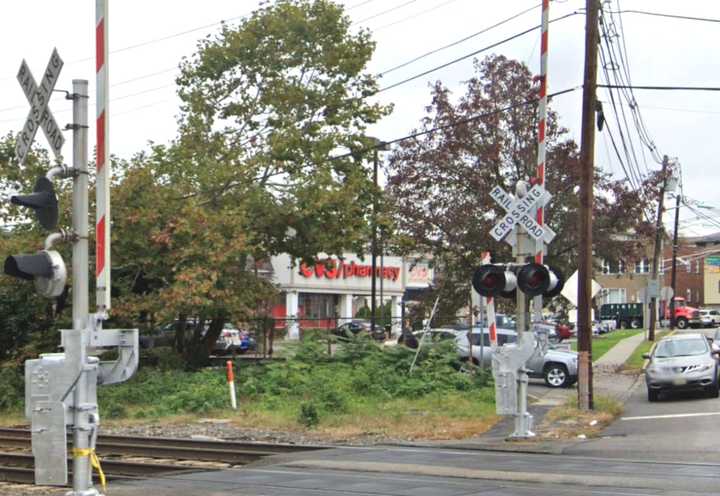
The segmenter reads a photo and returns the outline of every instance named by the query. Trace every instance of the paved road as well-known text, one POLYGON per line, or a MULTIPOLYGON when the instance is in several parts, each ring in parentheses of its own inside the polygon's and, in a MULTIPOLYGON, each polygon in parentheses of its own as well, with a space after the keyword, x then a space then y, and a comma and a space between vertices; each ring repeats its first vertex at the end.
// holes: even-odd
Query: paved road
POLYGON ((133 483, 117 484, 111 488, 113 496, 128 496, 144 492, 158 496, 221 495, 261 495, 306 496, 310 495, 397 496, 515 496, 586 495, 608 496, 720 494, 720 465, 712 466, 677 463, 647 463, 616 459, 589 458, 563 455, 539 455, 441 449, 385 447, 365 449, 339 449, 326 452, 315 452, 263 466, 177 476, 133 483))
MULTIPOLYGON (((648 402, 644 379, 640 379, 633 389, 632 393, 625 406, 623 417, 606 430, 604 438, 586 442, 566 450, 567 453, 589 455, 612 456, 619 454, 626 457, 656 460, 680 460, 701 463, 720 463, 720 436, 717 435, 720 427, 720 399, 709 399, 697 394, 681 394, 665 397, 661 401, 653 403, 648 402)), ((711 334, 711 330, 704 330, 707 335, 711 334)), ((699 332, 698 329, 684 332, 699 332)))

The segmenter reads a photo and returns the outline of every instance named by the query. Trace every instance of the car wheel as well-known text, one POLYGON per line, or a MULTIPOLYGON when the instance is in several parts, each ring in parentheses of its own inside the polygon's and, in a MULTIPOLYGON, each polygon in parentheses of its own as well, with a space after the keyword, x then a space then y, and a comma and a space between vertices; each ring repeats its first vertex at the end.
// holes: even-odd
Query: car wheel
POLYGON ((651 402, 655 402, 658 400, 659 396, 659 391, 648 388, 647 392, 648 394, 648 401, 651 402))
POLYGON ((688 323, 689 324, 687 319, 683 317, 677 319, 677 327, 680 329, 685 329, 688 327, 688 323))
POLYGON ((639 319, 633 319, 630 324, 630 327, 633 329, 638 329, 641 327, 641 323, 639 319))
POLYGON ((544 378, 545 382, 549 387, 558 388, 567 387, 570 382, 569 374, 565 365, 553 363, 546 365, 544 369, 544 378))

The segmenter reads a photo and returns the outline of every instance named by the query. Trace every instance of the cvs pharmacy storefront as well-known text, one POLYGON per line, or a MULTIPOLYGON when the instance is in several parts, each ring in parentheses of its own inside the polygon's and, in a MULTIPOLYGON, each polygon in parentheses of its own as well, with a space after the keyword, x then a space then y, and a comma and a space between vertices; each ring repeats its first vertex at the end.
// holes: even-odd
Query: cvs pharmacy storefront
MULTIPOLYGON (((287 321, 289 338, 298 338, 300 328, 333 328, 354 318, 360 309, 371 305, 370 298, 372 291, 372 268, 370 255, 361 258, 354 254, 345 254, 341 259, 333 257, 327 258, 311 266, 291 259, 289 255, 279 255, 272 258, 273 281, 283 292, 283 300, 273 307, 273 318, 287 321)), ((382 303, 390 303, 393 332, 400 331, 401 303, 405 290, 427 288, 432 281, 433 274, 426 261, 394 256, 385 256, 376 258, 376 293, 378 309, 382 303)))

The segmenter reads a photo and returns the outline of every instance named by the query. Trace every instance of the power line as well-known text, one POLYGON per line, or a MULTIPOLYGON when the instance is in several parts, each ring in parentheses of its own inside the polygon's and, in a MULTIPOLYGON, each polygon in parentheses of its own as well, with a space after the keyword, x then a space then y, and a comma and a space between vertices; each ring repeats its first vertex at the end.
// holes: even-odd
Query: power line
POLYGON ((418 0, 408 0, 406 2, 386 10, 354 22, 357 23, 363 23, 381 16, 392 12, 400 9, 406 6, 416 2, 418 0))
MULTIPOLYGON (((536 30, 540 28, 540 24, 497 42, 445 63, 427 70, 419 74, 410 77, 382 88, 377 91, 377 93, 386 91, 412 81, 469 58, 518 38, 536 30)), ((578 14, 578 12, 574 12, 550 21, 551 22, 559 21, 578 14)))
POLYGON ((354 10, 355 9, 375 1, 376 0, 365 0, 358 3, 356 4, 347 8, 346 11, 354 10))
POLYGON ((379 76, 382 76, 420 60, 434 54, 462 43, 487 32, 511 21, 519 17, 540 7, 543 4, 539 4, 524 10, 483 29, 460 39, 456 41, 425 53, 403 63, 381 72, 379 76))
POLYGON ((643 90, 680 91, 720 91, 720 87, 702 86, 670 86, 628 85, 611 85, 599 85, 597 87, 615 89, 636 89, 643 90))
POLYGON ((720 23, 720 19, 700 17, 678 15, 655 12, 636 10, 619 10, 617 11, 612 11, 609 13, 618 14, 638 14, 652 16, 685 20, 700 21, 705 22, 720 23))
MULTIPOLYGON (((362 154, 377 149, 411 139, 414 139, 424 135, 455 127, 480 119, 492 116, 509 111, 513 109, 529 105, 538 102, 538 98, 534 97, 515 104, 460 120, 452 123, 434 127, 433 128, 417 132, 387 141, 383 141, 375 145, 372 145, 356 152, 350 152, 337 156, 331 157, 331 161, 352 156, 356 153, 362 154)), ((550 98, 579 90, 582 86, 577 86, 546 95, 550 98)))
POLYGON ((404 18, 384 25, 376 28, 371 28, 373 32, 375 32, 403 23, 421 16, 439 9, 459 0, 448 0, 443 3, 404 18))

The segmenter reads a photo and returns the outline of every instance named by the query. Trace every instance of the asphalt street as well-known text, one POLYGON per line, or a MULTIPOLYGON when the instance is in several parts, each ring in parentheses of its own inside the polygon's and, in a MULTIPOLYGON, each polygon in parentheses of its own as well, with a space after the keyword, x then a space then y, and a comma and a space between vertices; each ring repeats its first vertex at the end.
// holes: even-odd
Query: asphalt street
MULTIPOLYGON (((698 463, 720 463, 720 438, 717 434, 720 423, 720 399, 711 399, 697 393, 685 393, 662 397, 660 401, 652 403, 648 402, 644 378, 641 378, 634 387, 626 403, 623 416, 606 430, 602 438, 585 442, 565 450, 566 453, 580 455, 613 456, 620 455, 626 457, 653 460, 679 460, 698 463)), ((710 331, 689 330, 684 332, 704 332, 710 336, 710 331)))
POLYGON ((548 455, 425 448, 379 447, 364 449, 339 449, 307 454, 243 469, 181 475, 133 483, 113 484, 112 491, 113 496, 128 496, 143 491, 159 496, 218 495, 266 495, 303 496, 311 495, 398 496, 447 496, 602 495, 606 496, 720 494, 720 466, 680 463, 649 463, 617 459, 607 459, 561 455, 548 455))

